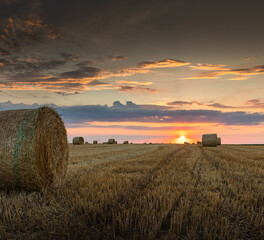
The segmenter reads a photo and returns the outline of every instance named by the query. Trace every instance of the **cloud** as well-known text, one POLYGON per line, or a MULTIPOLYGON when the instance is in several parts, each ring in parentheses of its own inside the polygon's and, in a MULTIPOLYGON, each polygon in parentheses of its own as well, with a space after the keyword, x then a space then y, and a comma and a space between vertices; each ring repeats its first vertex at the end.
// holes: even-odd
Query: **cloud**
POLYGON ((251 99, 253 100, 249 100, 246 102, 246 106, 247 105, 253 108, 263 108, 264 110, 264 101, 262 101, 258 99, 251 99))
POLYGON ((168 102, 167 105, 179 106, 188 105, 193 105, 193 104, 198 102, 194 101, 190 101, 192 102, 184 101, 175 101, 171 102, 168 102))
MULTIPOLYGON (((264 65, 258 65, 251 67, 247 68, 243 68, 231 69, 223 67, 223 69, 222 70, 206 72, 207 73, 203 73, 197 76, 181 78, 184 79, 217 79, 225 75, 237 75, 238 77, 227 79, 230 80, 245 80, 249 78, 250 76, 259 75, 263 75, 264 73, 264 65)), ((194 66, 193 68, 203 70, 210 70, 206 68, 208 68, 208 64, 202 64, 207 66, 205 66, 205 67, 201 65, 197 67, 194 66)), ((215 70, 213 68, 213 66, 211 70, 215 70)), ((223 66, 225 65, 220 65, 223 66)))
POLYGON ((250 77, 244 76, 239 76, 237 77, 235 77, 227 80, 246 80, 250 77))
POLYGON ((160 68, 167 68, 184 66, 190 64, 188 63, 183 61, 171 59, 163 59, 165 60, 157 61, 148 61, 140 62, 137 66, 125 68, 123 68, 114 73, 114 76, 129 76, 137 74, 144 74, 148 73, 152 71, 151 69, 160 68))
POLYGON ((258 58, 258 56, 254 56, 252 57, 245 57, 245 60, 248 61, 254 60, 258 58))
POLYGON ((6 61, 6 67, 5 72, 8 72, 12 74, 15 73, 28 72, 32 71, 33 72, 42 72, 46 70, 55 69, 58 67, 64 66, 66 62, 65 60, 60 60, 52 58, 50 59, 34 57, 28 57, 26 56, 25 58, 15 57, 13 59, 9 60, 0 59, 0 62, 6 61))
POLYGON ((82 61, 74 65, 80 68, 83 68, 88 67, 96 62, 93 60, 84 60, 86 61, 82 61))
POLYGON ((225 65, 219 65, 206 63, 204 64, 198 63, 197 66, 192 65, 188 67, 198 70, 217 70, 215 71, 222 70, 230 70, 224 66, 227 66, 225 65))
POLYGON ((145 69, 162 68, 167 68, 183 66, 191 64, 190 63, 178 60, 172 59, 163 59, 165 60, 157 61, 149 61, 141 62, 137 65, 141 68, 145 69))
MULTIPOLYGON (((224 112, 213 110, 176 110, 146 109, 129 101, 125 106, 117 100, 113 106, 91 105, 69 106, 60 106, 52 105, 63 117, 67 125, 68 124, 82 124, 96 121, 101 122, 140 122, 145 123, 149 122, 156 123, 212 123, 228 125, 258 125, 264 122, 264 114, 258 113, 247 113, 243 111, 224 112)), ((30 105, 22 104, 14 104, 9 101, 8 102, 0 103, 0 110, 31 108, 39 107, 40 105, 36 104, 30 105)), ((251 104, 255 102, 258 104, 260 102, 253 100, 249 100, 251 104)))
POLYGON ((131 81, 123 80, 119 80, 115 82, 118 84, 122 84, 137 85, 151 85, 154 83, 150 82, 145 82, 131 81))
POLYGON ((67 61, 77 61, 79 59, 80 55, 74 54, 63 52, 62 53, 61 51, 60 56, 66 60, 67 61))
POLYGON ((64 72, 60 74, 60 77, 67 79, 79 79, 88 78, 93 79, 100 76, 99 75, 99 74, 102 70, 100 68, 92 67, 83 67, 77 70, 73 71, 64 72))
POLYGON ((8 50, 2 47, 0 47, 0 55, 5 56, 11 55, 11 52, 8 50))
POLYGON ((90 86, 110 86, 110 84, 102 82, 97 80, 94 80, 92 81, 86 85, 90 86))
POLYGON ((218 103, 212 103, 214 104, 209 104, 206 106, 212 107, 225 109, 228 108, 238 108, 236 107, 225 105, 218 103))
POLYGON ((71 93, 61 92, 55 92, 55 93, 63 96, 74 95, 81 94, 78 92, 71 93))
POLYGON ((116 55, 114 56, 108 56, 109 60, 113 62, 116 61, 121 61, 126 59, 128 57, 120 55, 116 55))
POLYGON ((203 106, 207 107, 211 107, 223 109, 234 108, 238 108, 240 107, 236 107, 225 105, 218 103, 211 103, 213 104, 204 103, 196 101, 175 101, 171 102, 168 102, 167 105, 172 106, 183 106, 190 105, 188 106, 195 105, 203 106))
MULTIPOLYGON (((33 56, 17 57, 10 58, 10 60, 0 59, 0 66, 3 70, 5 79, 0 80, 0 86, 4 89, 29 90, 36 90, 36 89, 55 92, 66 92, 71 94, 77 91, 84 91, 92 89, 96 90, 111 89, 115 89, 122 92, 133 92, 137 93, 144 92, 154 93, 156 90, 145 86, 151 85, 152 82, 129 81, 123 80, 116 81, 117 85, 112 86, 107 83, 99 81, 100 80, 107 79, 112 77, 129 76, 140 73, 147 73, 151 71, 147 67, 153 67, 154 65, 144 64, 134 67, 123 68, 116 71, 115 72, 97 67, 87 66, 91 64, 90 60, 82 61, 72 66, 76 69, 69 71, 58 72, 57 69, 65 65, 68 61, 72 61, 76 56, 72 54, 64 53, 60 53, 60 56, 65 59, 60 59, 50 58, 50 59, 33 56), (54 72, 50 72, 50 70, 57 70, 54 72)), ((165 61, 156 61, 160 63, 165 61)), ((163 64, 164 67, 167 66, 163 64)))
POLYGON ((0 42, 6 47, 10 50, 17 51, 21 50, 21 46, 27 44, 35 42, 36 43, 42 42, 46 42, 49 40, 59 39, 61 37, 57 30, 50 25, 46 24, 37 16, 28 16, 23 19, 15 17, 9 17, 6 19, 0 19, 0 42))
POLYGON ((118 91, 125 92, 133 92, 137 93, 146 92, 153 93, 157 92, 157 90, 152 88, 143 87, 131 86, 126 85, 123 85, 119 86, 119 87, 118 91))

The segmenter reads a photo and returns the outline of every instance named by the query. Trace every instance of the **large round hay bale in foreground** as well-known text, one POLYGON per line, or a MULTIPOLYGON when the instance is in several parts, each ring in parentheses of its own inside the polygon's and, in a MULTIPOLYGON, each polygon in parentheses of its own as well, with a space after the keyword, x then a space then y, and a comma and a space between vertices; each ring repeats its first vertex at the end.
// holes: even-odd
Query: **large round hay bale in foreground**
POLYGON ((221 145, 221 138, 217 138, 217 145, 221 145))
POLYGON ((69 151, 66 130, 63 121, 57 112, 51 108, 47 107, 43 107, 36 109, 30 109, 3 111, 0 112, 0 189, 9 188, 31 190, 39 190, 48 187, 56 186, 62 182, 66 172, 68 161, 68 153, 69 151))
POLYGON ((80 145, 84 144, 84 138, 82 137, 74 137, 73 140, 73 144, 76 145, 80 145))
POLYGON ((202 136, 202 145, 205 147, 216 147, 217 145, 217 134, 205 134, 203 135, 202 136))

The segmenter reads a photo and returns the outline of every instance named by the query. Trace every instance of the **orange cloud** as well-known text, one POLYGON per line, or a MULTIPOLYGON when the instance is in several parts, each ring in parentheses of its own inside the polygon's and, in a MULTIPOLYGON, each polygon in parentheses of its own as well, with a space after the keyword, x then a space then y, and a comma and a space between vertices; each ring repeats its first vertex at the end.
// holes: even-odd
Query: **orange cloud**
POLYGON ((146 69, 159 68, 167 68, 183 66, 191 64, 190 63, 178 60, 170 59, 163 59, 165 60, 157 61, 147 61, 139 63, 139 67, 142 68, 146 69))
POLYGON ((133 81, 119 80, 121 81, 117 81, 115 82, 119 84, 123 84, 138 85, 150 85, 154 83, 150 82, 143 82, 133 81))
MULTIPOLYGON (((235 75, 239 76, 239 77, 228 79, 231 80, 246 80, 247 78, 247 76, 262 75, 264 74, 264 65, 258 65, 248 68, 234 69, 224 68, 221 70, 208 72, 197 76, 182 78, 183 79, 216 79, 220 77, 220 76, 229 75, 235 75)), ((194 68, 202 70, 207 70, 208 66, 207 65, 209 64, 203 64, 207 66, 203 67, 203 66, 194 67, 194 68)), ((213 66, 212 69, 210 70, 213 70, 213 66)))
POLYGON ((201 70, 216 70, 214 71, 223 70, 229 70, 231 69, 224 67, 227 65, 222 65, 210 64, 206 63, 204 64, 198 63, 197 65, 199 66, 188 66, 194 69, 201 70))

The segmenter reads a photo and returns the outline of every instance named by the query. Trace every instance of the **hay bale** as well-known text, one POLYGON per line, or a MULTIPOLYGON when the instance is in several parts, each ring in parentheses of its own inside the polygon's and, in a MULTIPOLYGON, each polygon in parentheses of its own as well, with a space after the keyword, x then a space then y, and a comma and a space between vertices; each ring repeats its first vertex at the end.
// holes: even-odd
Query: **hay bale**
POLYGON ((99 141, 95 140, 94 139, 93 144, 98 144, 98 142, 99 141))
POLYGON ((85 142, 85 144, 89 144, 89 142, 85 142))
POLYGON ((76 145, 80 145, 84 144, 84 138, 82 137, 74 137, 73 140, 73 144, 76 145))
POLYGON ((217 145, 221 145, 221 138, 217 138, 217 145))
POLYGON ((43 107, 36 109, 30 109, 3 111, 0 112, 0 188, 10 189, 39 190, 46 187, 51 187, 55 186, 63 181, 66 172, 68 161, 68 153, 69 151, 66 130, 63 121, 57 112, 51 108, 47 107, 43 107))
POLYGON ((123 144, 129 144, 129 142, 128 141, 124 141, 123 144))
POLYGON ((108 139, 108 144, 116 144, 116 143, 115 139, 108 139))
POLYGON ((217 134, 205 134, 203 135, 202 136, 202 145, 205 147, 216 147, 217 145, 217 134))
POLYGON ((108 144, 108 142, 102 142, 102 144, 108 144))

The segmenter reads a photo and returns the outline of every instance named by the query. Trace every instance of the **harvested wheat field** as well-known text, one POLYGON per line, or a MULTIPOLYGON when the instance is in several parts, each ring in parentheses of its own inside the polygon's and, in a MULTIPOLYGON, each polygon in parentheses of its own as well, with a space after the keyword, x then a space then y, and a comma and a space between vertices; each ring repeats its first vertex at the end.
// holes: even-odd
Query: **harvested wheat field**
POLYGON ((264 146, 253 146, 223 145, 216 148, 205 148, 194 145, 129 145, 70 145, 70 156, 65 186, 52 191, 33 192, 0 190, 0 239, 264 239, 264 146))

